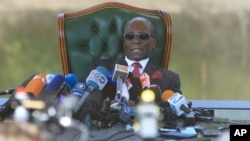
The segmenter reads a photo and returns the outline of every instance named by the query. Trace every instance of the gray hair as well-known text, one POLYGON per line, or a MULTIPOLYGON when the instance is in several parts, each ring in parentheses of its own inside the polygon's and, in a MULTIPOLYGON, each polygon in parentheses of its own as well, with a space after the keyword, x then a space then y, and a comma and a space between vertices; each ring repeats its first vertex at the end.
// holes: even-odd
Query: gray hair
POLYGON ((145 23, 147 25, 150 35, 155 38, 156 36, 156 30, 154 25, 149 19, 142 17, 135 17, 127 21, 127 23, 126 23, 124 28, 124 32, 126 32, 126 30, 128 27, 130 25, 136 21, 141 21, 145 23))

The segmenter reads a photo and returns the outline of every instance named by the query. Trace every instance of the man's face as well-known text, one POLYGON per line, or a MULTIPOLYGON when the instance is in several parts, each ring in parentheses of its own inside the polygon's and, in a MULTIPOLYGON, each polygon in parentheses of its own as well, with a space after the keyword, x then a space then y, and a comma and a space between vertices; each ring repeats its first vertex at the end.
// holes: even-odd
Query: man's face
POLYGON ((128 26, 125 30, 125 36, 127 33, 128 38, 124 37, 123 48, 124 48, 125 56, 127 56, 129 59, 137 61, 144 59, 150 56, 153 48, 154 48, 156 44, 156 40, 152 37, 148 37, 149 33, 149 29, 146 24, 142 21, 134 21, 133 23, 128 26), (134 32, 135 34, 135 35, 133 34, 134 32), (142 35, 139 35, 140 34, 142 35))

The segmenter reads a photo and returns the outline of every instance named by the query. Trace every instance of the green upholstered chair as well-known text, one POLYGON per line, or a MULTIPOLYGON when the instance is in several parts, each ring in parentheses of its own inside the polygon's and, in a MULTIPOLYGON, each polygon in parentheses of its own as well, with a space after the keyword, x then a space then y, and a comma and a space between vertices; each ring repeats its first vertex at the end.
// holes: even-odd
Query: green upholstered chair
POLYGON ((127 21, 133 17, 140 16, 145 17, 151 20, 155 26, 157 31, 156 39, 157 43, 156 47, 153 51, 151 58, 155 64, 168 68, 169 61, 171 49, 172 32, 171 19, 169 13, 165 10, 148 9, 136 7, 126 4, 115 2, 108 2, 99 4, 92 7, 69 13, 58 13, 58 29, 61 58, 63 70, 63 74, 73 73, 77 76, 80 81, 87 75, 88 75, 86 71, 89 65, 93 59, 100 58, 111 58, 115 59, 119 57, 123 54, 122 41, 123 43, 123 32, 124 26, 127 21))

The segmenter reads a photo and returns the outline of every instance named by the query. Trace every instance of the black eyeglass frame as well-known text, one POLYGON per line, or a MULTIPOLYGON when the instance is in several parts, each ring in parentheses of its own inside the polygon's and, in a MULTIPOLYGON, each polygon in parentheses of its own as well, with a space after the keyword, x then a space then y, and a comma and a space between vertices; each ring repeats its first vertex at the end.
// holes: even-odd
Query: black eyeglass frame
POLYGON ((128 32, 130 33, 126 33, 123 35, 124 39, 129 40, 131 40, 135 38, 136 35, 138 39, 142 40, 146 40, 150 38, 151 37, 152 37, 150 33, 146 32, 128 32))

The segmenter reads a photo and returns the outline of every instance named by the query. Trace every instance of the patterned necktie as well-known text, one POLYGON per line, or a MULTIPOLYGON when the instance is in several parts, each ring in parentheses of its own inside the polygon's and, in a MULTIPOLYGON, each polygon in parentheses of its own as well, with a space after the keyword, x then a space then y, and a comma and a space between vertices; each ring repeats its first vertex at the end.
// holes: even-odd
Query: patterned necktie
POLYGON ((134 69, 132 72, 134 78, 139 78, 140 77, 140 73, 139 68, 141 68, 141 64, 137 62, 136 62, 131 65, 135 68, 134 69))

